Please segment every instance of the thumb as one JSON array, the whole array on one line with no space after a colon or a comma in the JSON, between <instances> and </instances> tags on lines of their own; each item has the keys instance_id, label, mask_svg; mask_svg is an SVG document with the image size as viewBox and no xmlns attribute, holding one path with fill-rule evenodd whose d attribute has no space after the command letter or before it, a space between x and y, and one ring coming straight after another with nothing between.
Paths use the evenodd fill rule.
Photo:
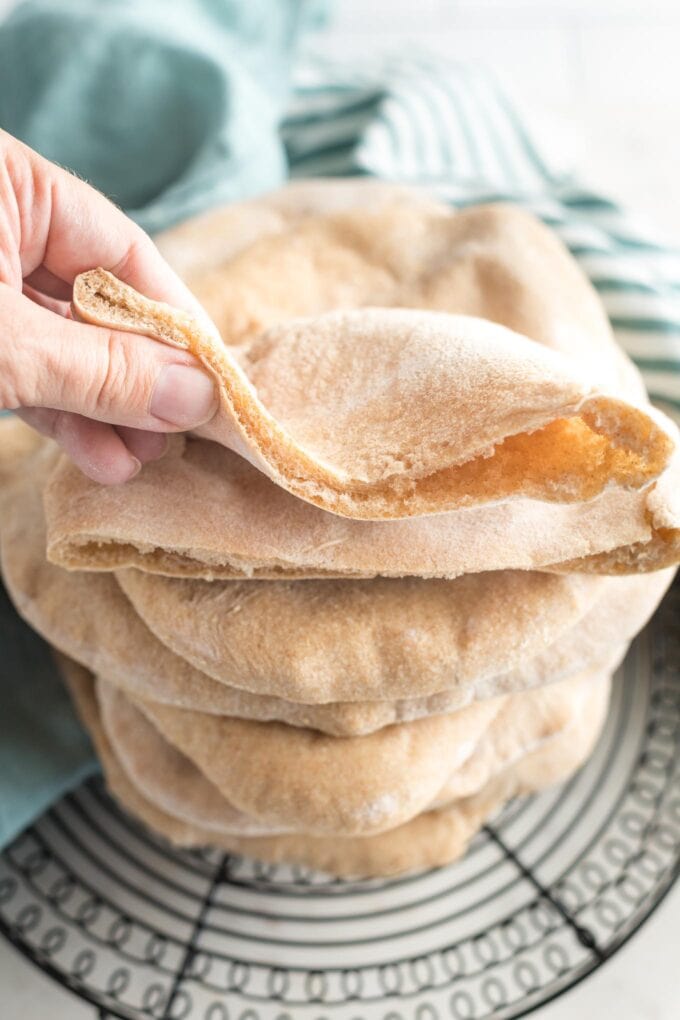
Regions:
<instances>
[{"instance_id":1,"label":"thumb","mask_svg":"<svg viewBox=\"0 0 680 1020\"><path fill-rule=\"evenodd\" d=\"M188 430L208 421L217 410L217 393L211 378L190 355L145 337L80 323L47 310L7 286L0 285L0 407L7 409L22 407L47 407L70 412L116 425L163 432Z\"/></svg>"}]
</instances>

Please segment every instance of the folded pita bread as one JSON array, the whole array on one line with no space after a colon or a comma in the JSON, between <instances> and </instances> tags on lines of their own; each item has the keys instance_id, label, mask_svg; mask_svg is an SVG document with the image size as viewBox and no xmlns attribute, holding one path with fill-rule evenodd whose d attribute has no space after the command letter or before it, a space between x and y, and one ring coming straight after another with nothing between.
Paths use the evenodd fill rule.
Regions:
<instances>
[{"instance_id":1,"label":"folded pita bread","mask_svg":"<svg viewBox=\"0 0 680 1020\"><path fill-rule=\"evenodd\" d=\"M497 322L585 365L602 384L634 400L645 395L640 376L615 342L601 300L556 234L517 206L481 205L458 211L427 198L421 190L377 183L336 181L298 182L252 202L212 211L164 234L160 247L185 277L228 345L249 343L266 330L294 318L313 316L339 309L383 307L417 308L468 315ZM271 220L272 211L287 221L276 229L261 228L263 215ZM193 268L187 273L187 252Z\"/></svg>"},{"instance_id":2,"label":"folded pita bread","mask_svg":"<svg viewBox=\"0 0 680 1020\"><path fill-rule=\"evenodd\" d=\"M487 320L404 309L363 309L286 322L253 341L242 360L199 320L142 296L104 270L93 270L76 278L73 294L74 311L85 321L144 334L190 351L214 374L222 408L201 433L238 452L293 495L334 513L355 519L404 518L524 496L554 502L575 502L591 499L613 484L638 490L661 475L675 446L670 422L603 391L566 358Z\"/></svg>"},{"instance_id":3,"label":"folded pita bread","mask_svg":"<svg viewBox=\"0 0 680 1020\"><path fill-rule=\"evenodd\" d=\"M456 213L405 189L338 182L297 184L262 200L203 216L164 235L163 250L184 274L229 343L251 344L262 331L297 316L377 304L460 312L501 323L580 363L604 386L635 403L645 398L639 375L614 341L599 299L556 236L533 218L512 207L478 207ZM135 566L180 576L206 577L449 576L491 569L537 569L562 563L603 572L667 566L680 558L680 466L661 499L646 491L607 490L585 504L546 504L521 499L428 519L384 523L342 521L294 499L228 450L190 442L180 465L170 460L150 467L125 490L88 488L66 464L59 469L48 503L50 556L61 565L84 569ZM308 216L334 208L345 212L329 216ZM210 516L201 508L210 500Z\"/></svg>"},{"instance_id":4,"label":"folded pita bread","mask_svg":"<svg viewBox=\"0 0 680 1020\"><path fill-rule=\"evenodd\" d=\"M443 865L463 855L468 843L484 822L506 801L519 794L532 792L563 779L580 766L590 752L600 730L606 711L606 699L585 713L577 729L528 756L492 782L475 797L467 798L448 808L427 812L396 829L369 837L352 838L296 836L254 837L248 838L225 835L181 820L151 802L130 781L120 765L102 728L91 676L76 664L65 660L62 664L63 672L82 719L92 735L112 793L133 815L177 845L188 846L214 845L226 850L273 862L284 861L303 864L343 877L388 875ZM603 689L601 685L594 685L593 696Z\"/></svg>"},{"instance_id":5,"label":"folded pita bread","mask_svg":"<svg viewBox=\"0 0 680 1020\"><path fill-rule=\"evenodd\" d=\"M176 577L273 579L290 578L398 576L445 577L502 569L588 571L607 573L650 571L672 565L680 559L680 461L676 461L658 484L643 491L611 488L586 503L553 504L521 499L424 518L384 522L352 521L329 514L290 495L237 455L216 444L171 437L169 452L124 486L106 487L87 479L64 455L56 466L45 491L49 559L66 569L103 570L131 567Z\"/></svg>"},{"instance_id":6,"label":"folded pita bread","mask_svg":"<svg viewBox=\"0 0 680 1020\"><path fill-rule=\"evenodd\" d=\"M131 782L149 799L174 815L194 824L236 835L272 834L258 821L235 809L193 763L165 740L134 704L109 682L99 679L96 683L97 697L102 724L116 756ZM608 679L601 677L590 677L586 685L579 677L556 685L546 693L536 691L508 696L485 732L440 793L436 807L477 793L496 775L539 747L578 725L585 711L592 709L594 687L599 684L608 689Z\"/></svg>"},{"instance_id":7,"label":"folded pita bread","mask_svg":"<svg viewBox=\"0 0 680 1020\"><path fill-rule=\"evenodd\" d=\"M44 560L44 529L39 498L40 474L49 470L51 444L46 444L41 463L34 463L5 503L7 510L0 533L3 576L18 610L47 640L131 694L179 707L263 721L276 720L342 736L359 735L393 723L447 712L464 706L473 698L488 697L553 681L602 661L612 650L611 669L628 641L650 615L672 578L672 573L604 581L601 599L585 616L578 616L584 604L566 590L552 592L555 619L549 621L544 608L538 607L537 618L545 627L545 638L562 627L561 635L532 659L525 658L504 675L472 677L441 693L377 701L362 700L364 674L337 678L350 690L354 679L359 700L307 706L267 694L256 694L216 681L167 649L146 627L110 575L62 571ZM262 643L257 635L251 643L251 656L256 656ZM411 674L412 690L419 690L420 679L416 671ZM246 671L233 679L242 685ZM377 645L371 654L374 661L379 649ZM286 639L286 627L278 637Z\"/></svg>"}]
</instances>

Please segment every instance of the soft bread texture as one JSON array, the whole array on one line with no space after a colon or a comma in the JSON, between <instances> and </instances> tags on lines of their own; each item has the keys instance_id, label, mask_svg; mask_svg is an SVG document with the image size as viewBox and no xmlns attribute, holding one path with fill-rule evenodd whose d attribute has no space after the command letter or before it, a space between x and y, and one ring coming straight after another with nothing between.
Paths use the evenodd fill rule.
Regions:
<instances>
[{"instance_id":1,"label":"soft bread texture","mask_svg":"<svg viewBox=\"0 0 680 1020\"><path fill-rule=\"evenodd\" d=\"M628 573L660 569L678 562L680 558L680 456L676 453L669 468L650 490L646 502L646 516L651 526L649 538L631 545L618 546L612 550L577 559L561 564L559 569L620 575Z\"/></svg>"},{"instance_id":2,"label":"soft bread texture","mask_svg":"<svg viewBox=\"0 0 680 1020\"><path fill-rule=\"evenodd\" d=\"M599 301L559 242L532 219L500 206L454 213L419 194L353 184L301 185L180 228L162 239L220 332L151 303L99 271L78 281L74 304L85 318L143 331L201 354L222 387L222 414L196 438L173 437L166 458L118 491L81 483L51 444L10 443L0 508L0 553L10 592L26 617L99 675L97 680L66 663L75 698L104 760L110 787L137 815L181 845L211 844L269 859L305 862L341 875L387 874L454 859L491 811L508 798L568 775L590 749L606 712L610 675L674 573L612 578L591 575L655 570L680 555L679 466L673 427L649 407L637 372L615 344Z\"/></svg>"},{"instance_id":3,"label":"soft bread texture","mask_svg":"<svg viewBox=\"0 0 680 1020\"><path fill-rule=\"evenodd\" d=\"M238 452L293 495L336 514L356 519L401 518L439 512L521 496L560 503L591 499L611 484L640 489L660 475L670 458L675 442L653 415L593 386L572 362L497 324L471 317L398 309L361 309L288 322L256 339L242 357L245 372L233 352L199 320L142 296L104 270L93 270L76 278L72 303L81 320L141 333L190 351L213 373L221 395L221 410L201 433Z\"/></svg>"},{"instance_id":4,"label":"soft bread texture","mask_svg":"<svg viewBox=\"0 0 680 1020\"><path fill-rule=\"evenodd\" d=\"M428 517L386 522L351 521L325 512L290 495L241 458L217 444L171 437L168 453L122 487L103 487L86 478L64 455L56 465L45 491L49 560L68 569L103 570L131 567L175 577L272 579L285 578L403 576L442 577L504 569L587 571L606 573L650 571L674 564L680 557L680 477L677 460L658 484L643 491L611 488L586 503L556 504L520 499Z\"/></svg>"},{"instance_id":5,"label":"soft bread texture","mask_svg":"<svg viewBox=\"0 0 680 1020\"><path fill-rule=\"evenodd\" d=\"M7 486L29 459L43 445L43 439L37 432L25 425L21 419L12 415L0 418L0 486Z\"/></svg>"},{"instance_id":6,"label":"soft bread texture","mask_svg":"<svg viewBox=\"0 0 680 1020\"><path fill-rule=\"evenodd\" d=\"M134 703L115 686L98 677L95 681L95 689L101 722L107 737L122 767L133 783L156 804L188 822L235 835L271 835L281 831L261 823L233 807L190 761L163 738Z\"/></svg>"},{"instance_id":7,"label":"soft bread texture","mask_svg":"<svg viewBox=\"0 0 680 1020\"><path fill-rule=\"evenodd\" d=\"M357 838L295 836L251 837L230 836L184 821L159 807L143 795L128 778L117 759L102 727L91 675L74 663L64 659L62 670L81 717L92 736L112 793L126 809L147 825L176 845L187 846L213 845L234 852L273 862L287 861L301 863L341 877L365 877L395 874L443 865L456 859L464 853L470 840L489 817L506 801L517 795L533 792L565 778L581 765L592 749L605 717L607 702L605 685L595 685L593 703L575 728L528 755L490 783L476 796L464 799L450 807L424 813L406 824L382 834Z\"/></svg>"},{"instance_id":8,"label":"soft bread texture","mask_svg":"<svg viewBox=\"0 0 680 1020\"><path fill-rule=\"evenodd\" d=\"M332 516L291 496L234 453L218 445L174 440L167 459L151 466L122 491L88 484L66 460L59 466L47 497L50 558L67 567L98 570L130 565L171 575L204 577L445 576L495 569L577 569L617 573L668 566L680 559L680 467L672 465L668 479L644 490L608 489L587 503L561 504L518 499L427 518L385 522L353 521ZM617 346L597 295L557 237L532 217L512 207L488 206L456 212L403 189L363 182L315 182L290 186L260 201L230 208L182 225L162 237L162 249L185 277L229 344L239 344L245 353L265 330L287 324L294 317L379 304L466 314L497 322L557 352L576 365L583 362L598 385L634 403L646 400L638 373Z\"/></svg>"},{"instance_id":9,"label":"soft bread texture","mask_svg":"<svg viewBox=\"0 0 680 1020\"><path fill-rule=\"evenodd\" d=\"M618 384L640 393L639 381L616 350L598 302L556 238L524 213L504 207L485 207L456 214L423 198L397 200L393 188L383 210L355 212L305 218L273 232L261 224L264 206L235 208L218 215L211 229L205 220L182 226L174 250L179 258L183 242L194 252L202 230L207 232L212 258L225 264L202 276L195 266L188 276L197 294L217 321L228 344L253 341L259 331L301 314L315 314L339 307L362 307L374 303L463 311L526 330L527 335L572 356L587 352L589 367L604 379L603 365L618 360ZM338 185L339 201L327 198L334 190L311 186L304 202L300 203L300 186L287 204L305 212L347 207L347 196ZM557 280L559 270L560 287L554 290L552 322L536 298L551 271ZM227 240L226 252L215 247L219 224L226 216L238 240ZM263 363L261 339L257 355L259 387L277 367ZM268 201L264 219L271 215L274 204L286 205L286 189ZM530 292L522 273L535 279L535 293ZM274 377L270 399L283 392ZM357 202L362 189L355 185L350 193ZM166 250L172 256L172 237L165 236ZM310 424L318 443L318 420ZM303 428L298 405L291 409ZM119 307L116 313L124 318L130 311ZM290 350L282 356L287 371ZM578 305L570 301L580 289Z\"/></svg>"},{"instance_id":10,"label":"soft bread texture","mask_svg":"<svg viewBox=\"0 0 680 1020\"><path fill-rule=\"evenodd\" d=\"M98 677L96 688L102 724L119 761L130 779L145 795L165 809L189 822L239 835L272 834L265 823L235 809L195 765L163 737L138 708L113 685ZM436 807L477 793L494 777L532 751L578 725L584 712L592 708L595 687L608 684L606 677L588 675L553 685L549 691L536 691L508 696L479 739L472 732L463 749L450 747L452 759L462 759L462 764L453 771L437 798ZM290 831L300 831L294 818L290 823Z\"/></svg>"},{"instance_id":11,"label":"soft bread texture","mask_svg":"<svg viewBox=\"0 0 680 1020\"><path fill-rule=\"evenodd\" d=\"M502 706L502 699L487 699L453 713L387 727L367 736L340 738L278 723L259 723L212 715L202 715L150 702L135 702L166 740L193 761L231 804L264 823L320 835L363 835L396 827L445 798L448 782L473 751Z\"/></svg>"},{"instance_id":12,"label":"soft bread texture","mask_svg":"<svg viewBox=\"0 0 680 1020\"><path fill-rule=\"evenodd\" d=\"M274 723L259 723L212 715L202 715L138 700L135 704L170 744L191 759L228 801L244 813L270 826L321 834L351 835L382 831L406 821L438 799L452 773L465 761L502 705L492 698L454 713L382 729L371 735L353 738L330 737L311 730Z\"/></svg>"},{"instance_id":13,"label":"soft bread texture","mask_svg":"<svg viewBox=\"0 0 680 1020\"><path fill-rule=\"evenodd\" d=\"M433 581L314 582L212 583L162 578L137 571L124 571L115 575L139 615L164 645L219 682L309 705L327 702L408 699L448 693L462 703L499 692L533 686L599 660L601 650L629 639L647 621L675 574L672 570L649 576L604 580L595 588L581 585L583 575L570 575L564 587L547 583L552 576L511 571L467 576L440 588Z\"/></svg>"},{"instance_id":14,"label":"soft bread texture","mask_svg":"<svg viewBox=\"0 0 680 1020\"><path fill-rule=\"evenodd\" d=\"M198 752L207 754L208 764L201 762L202 769L235 808L273 828L288 827L298 818L307 831L330 833L368 832L399 824L440 797L451 772L460 765L501 706L498 700L488 699L454 713L384 728L368 736L342 739L276 723L257 723L175 709L152 702L137 702L144 712L167 737L193 760ZM11 556L27 548L27 541L13 541L3 525L3 572L20 609L31 617L31 607L17 595ZM60 593L51 610L56 619L68 618L70 608ZM15 492L34 484L35 469L16 483ZM9 515L11 521L20 521L24 527L29 517L30 504L22 512ZM47 589L44 583L36 583L34 600ZM118 642L129 644L131 634L118 632ZM273 782L272 767L283 783ZM78 607L73 607L73 616L79 621ZM405 786L403 776L409 774L409 783Z\"/></svg>"},{"instance_id":15,"label":"soft bread texture","mask_svg":"<svg viewBox=\"0 0 680 1020\"><path fill-rule=\"evenodd\" d=\"M446 802L457 791L458 772L506 704L503 698L475 702L456 712L387 727L363 737L333 738L310 730L273 723L259 723L191 712L151 702L135 702L166 740L194 762L231 805L266 824L321 835L364 835L394 828L428 808ZM526 728L541 740L569 724L597 679L597 671L513 697L520 705L508 710L501 731L510 746L521 746L521 729L512 733L513 724ZM528 699L532 705L523 707L521 699Z\"/></svg>"},{"instance_id":16,"label":"soft bread texture","mask_svg":"<svg viewBox=\"0 0 680 1020\"><path fill-rule=\"evenodd\" d=\"M335 695L331 702L306 705L300 698L319 698L307 661L290 657L281 673L282 659L290 637L290 617L266 621L268 641L263 643L261 609L270 603L246 601L235 615L247 622L232 632L230 641L240 643L240 654L212 658L224 679L231 664L233 685L218 682L169 649L146 627L111 575L63 571L45 560L39 478L48 472L55 449L49 443L5 498L6 511L0 532L0 548L4 581L20 613L52 644L134 696L198 711L309 727L340 736L356 736L395 723L451 711L474 700L555 681L621 652L625 644L652 614L674 572L600 581L598 601L585 612L584 590L579 587L532 589L551 599L544 607L529 600L517 619L511 605L504 614L501 599L492 631L482 605L475 625L459 631L458 645L448 649L443 631L440 653L450 664L452 673L440 676L447 688L429 696L422 693L433 680L424 655L419 657L425 675L410 667L406 697L366 701L366 689L384 677L386 690L397 688L380 656L393 663L395 654L384 633L380 641L362 629L371 658L360 671L344 673L338 665L351 665L343 656L335 663L336 673L320 663L327 696ZM136 591L137 606L153 621L166 620L190 639L192 626L182 587L148 591L144 575L125 574L129 593ZM204 625L192 613L193 627L218 648L224 636L209 607ZM317 630L315 642L332 656L338 632L333 625ZM508 672L492 675L481 653L491 642L493 660L513 663ZM518 576L519 588L502 577L501 592L520 594L523 574ZM241 687L254 677L267 693L254 693ZM311 646L306 619L293 625L304 630L299 639ZM402 669L409 668L409 641L404 644ZM467 674L454 671L455 662L467 662ZM297 701L271 693L284 690ZM338 701L340 690L353 700ZM276 668L267 680L267 663ZM280 649L272 661L269 647ZM532 593L531 577L523 595ZM382 629L379 616L374 621L378 633ZM531 659L527 650L541 648ZM470 668L477 661L479 672Z\"/></svg>"},{"instance_id":17,"label":"soft bread texture","mask_svg":"<svg viewBox=\"0 0 680 1020\"><path fill-rule=\"evenodd\" d=\"M397 207L400 211L406 205L425 206L432 215L447 215L447 207L435 201L423 190L370 179L325 179L290 181L284 188L249 201L211 209L156 236L154 240L162 255L187 282L214 281L210 274L260 239L283 233L301 220L314 216L361 211L369 215L381 214ZM223 300L217 283L215 298L221 305Z\"/></svg>"},{"instance_id":18,"label":"soft bread texture","mask_svg":"<svg viewBox=\"0 0 680 1020\"><path fill-rule=\"evenodd\" d=\"M254 202L212 213L213 225L204 218L188 222L164 235L162 248L172 261L189 250L191 269L175 262L228 345L247 345L270 328L295 318L317 316L333 310L373 307L415 308L473 316L497 322L588 367L592 377L620 392L635 400L645 396L639 375L617 345L599 297L557 236L532 216L514 206L482 205L454 212L448 205L425 199L422 192L369 182L325 182L297 182ZM285 207L286 229L257 231L264 211L270 218L275 207L279 216ZM221 218L227 219L229 232L218 242L227 249L220 254L216 247ZM208 236L197 266L195 252L203 234Z\"/></svg>"},{"instance_id":19,"label":"soft bread texture","mask_svg":"<svg viewBox=\"0 0 680 1020\"><path fill-rule=\"evenodd\" d=\"M115 575L136 611L164 645L216 680L251 691L309 704L350 700L380 700L428 695L456 687L474 686L535 658L590 610L606 584L602 579L578 575L563 576L515 571L471 575L451 581L408 579L376 579L372 581L210 582L170 579L128 570Z\"/></svg>"}]
</instances>

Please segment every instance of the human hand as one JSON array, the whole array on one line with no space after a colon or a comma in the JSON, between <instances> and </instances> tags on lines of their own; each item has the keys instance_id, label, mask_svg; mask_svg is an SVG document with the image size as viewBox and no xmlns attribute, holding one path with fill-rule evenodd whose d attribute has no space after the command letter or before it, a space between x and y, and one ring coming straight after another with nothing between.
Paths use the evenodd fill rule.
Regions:
<instances>
[{"instance_id":1,"label":"human hand","mask_svg":"<svg viewBox=\"0 0 680 1020\"><path fill-rule=\"evenodd\" d=\"M110 202L85 183L46 160L4 132L0 131L0 409L14 409L28 424L57 441L86 475L104 484L122 483L137 474L142 464L162 456L166 443L165 433L191 429L211 419L218 405L213 382L190 355L150 339L76 322L70 314L72 283L80 272L101 265L145 295L200 315L195 299L162 258L149 237Z\"/></svg>"}]
</instances>

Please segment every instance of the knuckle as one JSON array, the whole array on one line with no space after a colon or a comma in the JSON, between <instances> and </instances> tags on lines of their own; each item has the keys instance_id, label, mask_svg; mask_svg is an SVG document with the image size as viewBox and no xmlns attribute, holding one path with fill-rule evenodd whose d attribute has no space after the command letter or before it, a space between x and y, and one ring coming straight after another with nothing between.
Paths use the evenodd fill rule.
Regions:
<instances>
[{"instance_id":1,"label":"knuckle","mask_svg":"<svg viewBox=\"0 0 680 1020\"><path fill-rule=\"evenodd\" d=\"M124 281L134 274L136 267L142 263L153 243L140 227L135 227L133 235L121 259L109 269L115 276Z\"/></svg>"},{"instance_id":2,"label":"knuckle","mask_svg":"<svg viewBox=\"0 0 680 1020\"><path fill-rule=\"evenodd\" d=\"M106 337L100 370L92 383L89 401L90 405L102 413L131 411L135 406L137 397L134 372L130 363L129 345L125 337L114 331L108 331Z\"/></svg>"}]
</instances>

